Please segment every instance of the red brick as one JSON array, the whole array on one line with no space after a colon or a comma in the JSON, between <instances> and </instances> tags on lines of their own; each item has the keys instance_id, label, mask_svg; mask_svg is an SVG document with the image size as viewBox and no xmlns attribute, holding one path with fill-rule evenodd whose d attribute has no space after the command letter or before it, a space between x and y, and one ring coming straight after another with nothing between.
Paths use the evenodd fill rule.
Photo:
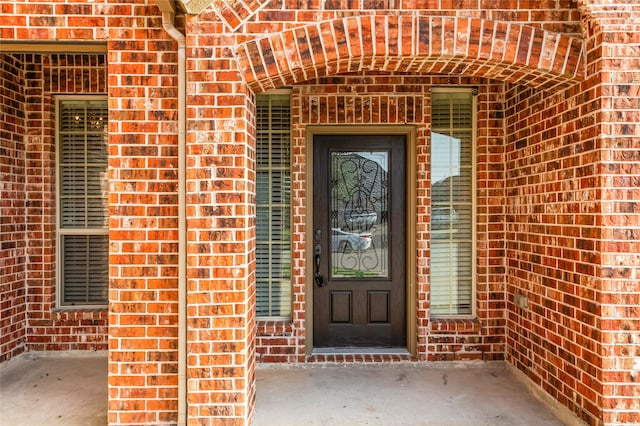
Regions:
<instances>
[{"instance_id":1,"label":"red brick","mask_svg":"<svg viewBox=\"0 0 640 426\"><path fill-rule=\"evenodd\" d=\"M217 1L200 17L178 18L187 30L189 62L189 274L194 312L206 312L206 320L194 322L193 361L207 359L204 368L189 366L191 376L221 377L198 381L206 391L190 393L193 422L212 416L251 419L253 386L244 379L252 369L254 344L263 362L395 362L391 357L358 356L305 358L305 124L415 124L418 129L417 233L418 239L417 298L418 360L506 359L588 424L637 422L634 331L639 330L634 276L638 274L637 146L638 86L632 70L637 69L637 12L625 5L579 1L481 0L326 2L321 10L316 0L283 3L283 7L260 0L229 3ZM107 312L55 312L55 196L52 95L59 93L106 93L110 95L111 277L109 420L113 423L176 423L177 220L176 175L176 45L162 30L156 5L18 2L0 4L0 34L4 40L109 40L108 66L103 55L1 55L0 102L11 107L2 114L0 172L4 176L2 198L3 220L0 259L1 360L28 350L107 349ZM428 126L430 86L470 84L479 88L477 167L477 320L430 322L428 276ZM252 189L254 92L294 85L293 181L294 313L291 322L259 322L254 343L252 300ZM526 310L514 307L513 295L527 294L530 305ZM450 74L446 77L429 76L429 72Z\"/></svg>"}]
</instances>

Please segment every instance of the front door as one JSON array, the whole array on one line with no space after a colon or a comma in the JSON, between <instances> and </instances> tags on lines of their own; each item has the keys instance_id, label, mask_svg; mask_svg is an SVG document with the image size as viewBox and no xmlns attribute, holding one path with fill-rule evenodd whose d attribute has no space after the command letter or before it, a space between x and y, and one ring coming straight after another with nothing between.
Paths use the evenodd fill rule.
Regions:
<instances>
[{"instance_id":1,"label":"front door","mask_svg":"<svg viewBox=\"0 0 640 426\"><path fill-rule=\"evenodd\" d=\"M314 348L333 347L339 348L358 347L406 347L406 270L405 258L406 182L405 161L406 139L405 135L315 135L313 142L314 173L313 196L313 264Z\"/></svg>"}]
</instances>

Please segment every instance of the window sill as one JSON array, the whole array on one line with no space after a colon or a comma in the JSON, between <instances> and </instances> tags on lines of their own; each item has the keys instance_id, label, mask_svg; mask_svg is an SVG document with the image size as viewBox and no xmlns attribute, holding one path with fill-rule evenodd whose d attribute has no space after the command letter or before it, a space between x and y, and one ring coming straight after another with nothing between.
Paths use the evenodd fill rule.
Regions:
<instances>
[{"instance_id":1,"label":"window sill","mask_svg":"<svg viewBox=\"0 0 640 426\"><path fill-rule=\"evenodd\" d=\"M97 313L108 312L108 306L64 306L60 307L54 308L50 311L53 313L76 313L80 312L87 313Z\"/></svg>"},{"instance_id":2,"label":"window sill","mask_svg":"<svg viewBox=\"0 0 640 426\"><path fill-rule=\"evenodd\" d=\"M476 317L470 317L460 318L450 317L446 318L441 317L437 318L432 318L430 322L430 331L444 334L475 333L479 333L481 328L480 320Z\"/></svg>"},{"instance_id":3,"label":"window sill","mask_svg":"<svg viewBox=\"0 0 640 426\"><path fill-rule=\"evenodd\" d=\"M259 318L256 320L257 330L257 336L288 336L292 334L293 330L293 322L292 318L285 317L283 318Z\"/></svg>"}]
</instances>

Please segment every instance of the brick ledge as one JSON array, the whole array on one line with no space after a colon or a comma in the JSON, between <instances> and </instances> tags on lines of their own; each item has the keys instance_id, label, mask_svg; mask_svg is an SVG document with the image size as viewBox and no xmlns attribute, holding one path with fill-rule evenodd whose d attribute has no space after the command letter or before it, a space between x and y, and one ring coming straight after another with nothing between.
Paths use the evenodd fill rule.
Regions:
<instances>
[{"instance_id":1,"label":"brick ledge","mask_svg":"<svg viewBox=\"0 0 640 426\"><path fill-rule=\"evenodd\" d=\"M440 333L479 333L481 328L480 320L476 317L472 318L432 318L430 322L430 331Z\"/></svg>"}]
</instances>

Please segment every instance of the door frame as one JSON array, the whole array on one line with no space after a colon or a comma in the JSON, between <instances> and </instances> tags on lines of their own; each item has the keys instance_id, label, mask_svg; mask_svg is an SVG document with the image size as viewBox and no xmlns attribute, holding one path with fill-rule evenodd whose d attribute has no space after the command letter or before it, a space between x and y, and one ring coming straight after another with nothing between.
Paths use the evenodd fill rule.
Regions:
<instances>
[{"instance_id":1,"label":"door frame","mask_svg":"<svg viewBox=\"0 0 640 426\"><path fill-rule=\"evenodd\" d=\"M417 277L416 198L417 166L416 146L417 132L417 126L411 125L308 125L306 129L305 157L306 167L305 192L305 208L306 212L305 227L305 252L307 261L305 267L305 350L307 357L313 354L313 295L314 291L313 264L309 259L313 259L313 238L309 237L313 234L313 141L315 135L336 135L340 134L367 135L404 135L406 139L406 222L405 238L406 262L406 281L405 285L406 309L406 334L407 350L411 355L415 356L417 352Z\"/></svg>"}]
</instances>

